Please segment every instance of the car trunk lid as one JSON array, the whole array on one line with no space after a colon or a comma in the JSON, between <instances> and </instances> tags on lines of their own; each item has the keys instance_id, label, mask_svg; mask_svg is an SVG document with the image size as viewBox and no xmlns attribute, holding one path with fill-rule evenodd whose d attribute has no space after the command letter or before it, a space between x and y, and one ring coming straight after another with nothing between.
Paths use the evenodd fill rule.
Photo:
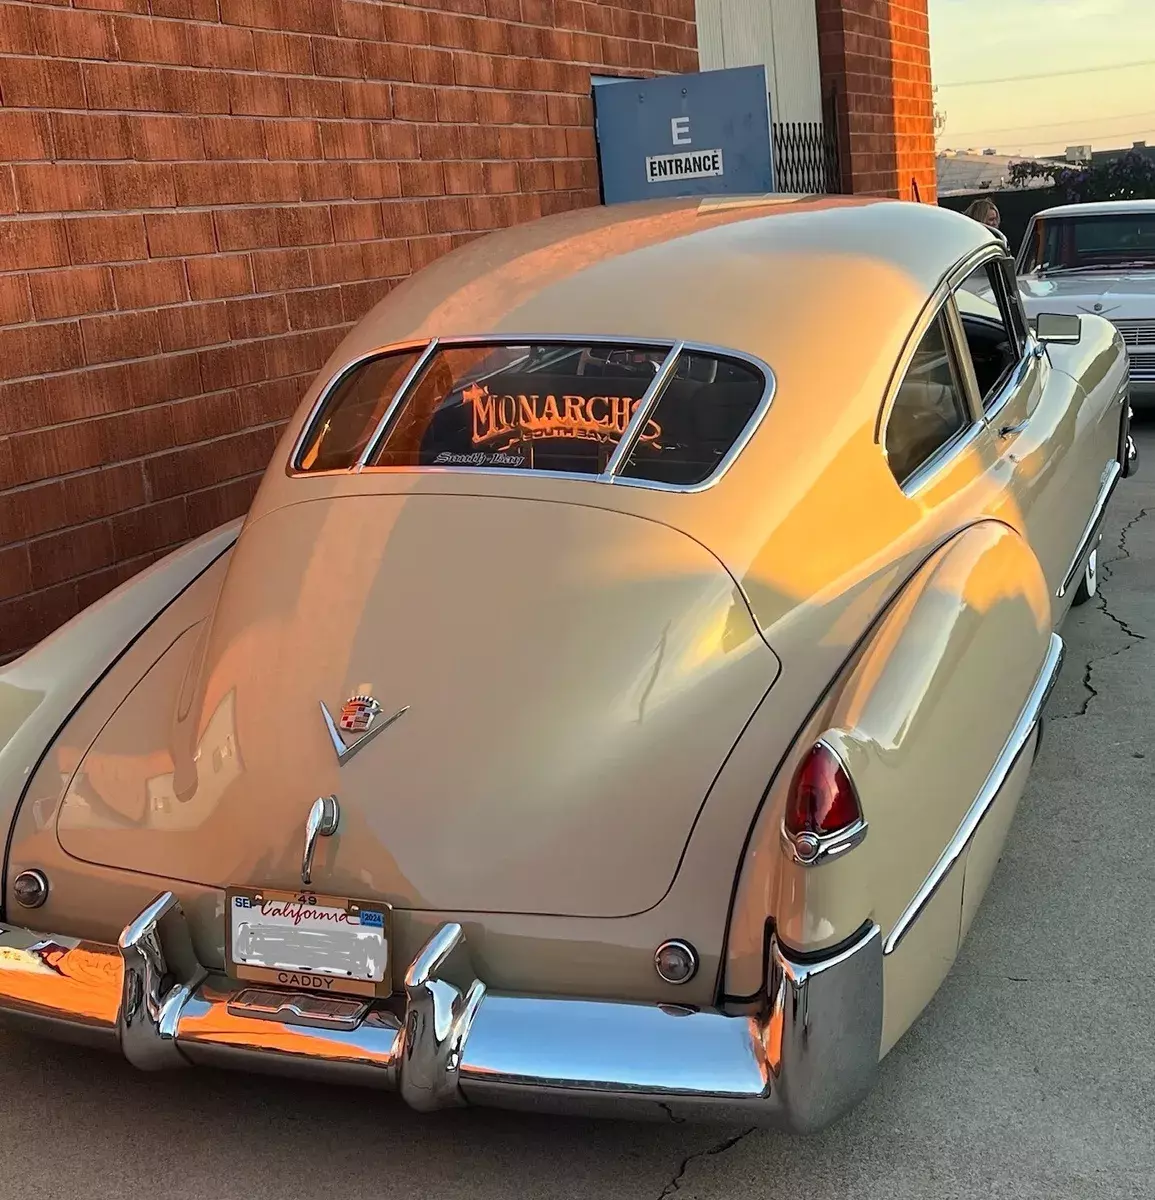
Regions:
<instances>
[{"instance_id":1,"label":"car trunk lid","mask_svg":"<svg viewBox=\"0 0 1155 1200\"><path fill-rule=\"evenodd\" d=\"M661 524L614 511L504 497L357 495L289 505L250 522L240 538L212 619L178 639L110 719L69 784L57 825L62 847L79 859L219 887L300 888L307 813L318 796L337 795L341 813L338 831L318 841L311 879L316 891L422 909L616 916L645 910L663 898L717 771L779 669L732 578L699 543ZM345 702L370 695L393 722L340 761L335 744L358 736L329 730L321 705L338 724Z\"/></svg>"}]
</instances>

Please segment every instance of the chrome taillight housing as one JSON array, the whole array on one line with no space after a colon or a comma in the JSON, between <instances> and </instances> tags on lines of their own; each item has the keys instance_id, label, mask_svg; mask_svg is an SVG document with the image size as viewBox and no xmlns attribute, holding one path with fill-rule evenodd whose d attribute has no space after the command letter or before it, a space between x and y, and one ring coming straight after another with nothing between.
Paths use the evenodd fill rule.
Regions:
<instances>
[{"instance_id":1,"label":"chrome taillight housing","mask_svg":"<svg viewBox=\"0 0 1155 1200\"><path fill-rule=\"evenodd\" d=\"M849 772L842 759L827 742L819 740L806 754L795 771L787 798L782 828L783 840L797 863L811 865L839 855L861 842L867 829L858 795Z\"/></svg>"}]
</instances>

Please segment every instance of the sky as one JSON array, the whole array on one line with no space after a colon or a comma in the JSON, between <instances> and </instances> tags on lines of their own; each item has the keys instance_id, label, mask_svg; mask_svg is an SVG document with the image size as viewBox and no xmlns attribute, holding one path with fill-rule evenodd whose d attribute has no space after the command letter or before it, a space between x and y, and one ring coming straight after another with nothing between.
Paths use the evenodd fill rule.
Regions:
<instances>
[{"instance_id":1,"label":"sky","mask_svg":"<svg viewBox=\"0 0 1155 1200\"><path fill-rule=\"evenodd\" d=\"M1155 146L1155 0L929 0L932 76L937 89L936 104L948 117L938 148L994 147L1001 153L1056 154L1073 145L1091 144L1095 149L1125 147L1141 139Z\"/></svg>"}]
</instances>

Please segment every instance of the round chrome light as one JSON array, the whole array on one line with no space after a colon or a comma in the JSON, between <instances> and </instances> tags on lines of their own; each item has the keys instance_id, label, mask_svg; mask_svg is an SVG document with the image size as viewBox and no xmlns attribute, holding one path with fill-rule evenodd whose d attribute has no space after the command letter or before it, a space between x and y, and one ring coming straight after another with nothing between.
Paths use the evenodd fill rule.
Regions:
<instances>
[{"instance_id":1,"label":"round chrome light","mask_svg":"<svg viewBox=\"0 0 1155 1200\"><path fill-rule=\"evenodd\" d=\"M25 908L38 908L47 900L49 889L48 880L42 871L35 869L22 871L15 879L13 883L13 893L17 902Z\"/></svg>"},{"instance_id":2,"label":"round chrome light","mask_svg":"<svg viewBox=\"0 0 1155 1200\"><path fill-rule=\"evenodd\" d=\"M801 862L813 862L817 857L820 847L819 838L814 834L807 831L796 836L793 843L796 855Z\"/></svg>"},{"instance_id":3,"label":"round chrome light","mask_svg":"<svg viewBox=\"0 0 1155 1200\"><path fill-rule=\"evenodd\" d=\"M689 943L679 940L670 940L661 944L655 952L654 959L655 969L662 980L668 983L677 985L689 982L697 972L698 958L696 951Z\"/></svg>"}]
</instances>

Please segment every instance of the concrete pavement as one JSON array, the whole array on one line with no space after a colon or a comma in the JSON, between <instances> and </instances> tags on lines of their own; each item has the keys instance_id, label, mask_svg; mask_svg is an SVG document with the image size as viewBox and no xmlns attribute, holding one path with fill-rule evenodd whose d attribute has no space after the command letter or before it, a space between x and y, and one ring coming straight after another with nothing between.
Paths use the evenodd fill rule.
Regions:
<instances>
[{"instance_id":1,"label":"concrete pavement","mask_svg":"<svg viewBox=\"0 0 1155 1200\"><path fill-rule=\"evenodd\" d=\"M34 1200L82 1195L235 1200L468 1198L578 1200L726 1200L759 1196L810 1200L1005 1197L1051 1200L1155 1197L1155 535L1155 428L1141 428L1141 474L1120 485L1105 524L1099 598L1071 615L1064 630L1068 651L1044 745L994 881L955 969L922 1019L883 1064L878 1087L860 1108L822 1136L805 1140L722 1128L562 1120L474 1110L421 1117L390 1096L203 1070L146 1077L112 1057L0 1033L0 1173L4 1195Z\"/></svg>"}]
</instances>

